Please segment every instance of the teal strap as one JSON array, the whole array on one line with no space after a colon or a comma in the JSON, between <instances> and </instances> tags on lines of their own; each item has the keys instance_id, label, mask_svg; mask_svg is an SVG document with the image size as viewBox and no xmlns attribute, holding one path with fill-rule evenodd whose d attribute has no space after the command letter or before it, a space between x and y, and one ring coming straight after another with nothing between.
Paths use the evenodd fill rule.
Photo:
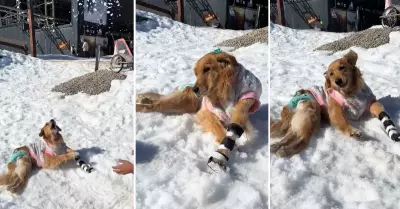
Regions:
<instances>
[{"instance_id":1,"label":"teal strap","mask_svg":"<svg viewBox=\"0 0 400 209\"><path fill-rule=\"evenodd\" d=\"M179 92L180 91L182 91L187 87L192 87L193 89L194 85L195 84L185 84L178 87Z\"/></svg>"},{"instance_id":2,"label":"teal strap","mask_svg":"<svg viewBox=\"0 0 400 209\"><path fill-rule=\"evenodd\" d=\"M212 52L215 54L223 53L222 52L222 50L218 48L219 49L216 49Z\"/></svg>"},{"instance_id":3,"label":"teal strap","mask_svg":"<svg viewBox=\"0 0 400 209\"><path fill-rule=\"evenodd\" d=\"M19 159L27 155L27 153L23 150L17 150L19 151L15 151L11 156L8 162L9 163L14 163Z\"/></svg>"},{"instance_id":4,"label":"teal strap","mask_svg":"<svg viewBox=\"0 0 400 209\"><path fill-rule=\"evenodd\" d=\"M288 105L291 109L295 109L300 101L304 100L304 101L308 100L312 100L313 98L314 97L310 94L309 93L305 94L297 94L289 101Z\"/></svg>"}]
</instances>

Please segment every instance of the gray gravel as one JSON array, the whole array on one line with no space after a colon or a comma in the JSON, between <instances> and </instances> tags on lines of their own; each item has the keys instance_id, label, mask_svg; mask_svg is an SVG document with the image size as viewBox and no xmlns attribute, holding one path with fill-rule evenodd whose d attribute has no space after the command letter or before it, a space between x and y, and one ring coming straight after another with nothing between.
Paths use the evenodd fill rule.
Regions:
<instances>
[{"instance_id":1,"label":"gray gravel","mask_svg":"<svg viewBox=\"0 0 400 209\"><path fill-rule=\"evenodd\" d=\"M323 45L314 50L319 50L330 51L335 52L345 50L353 46L361 47L366 49L370 48L374 48L384 44L389 43L389 33L397 29L385 28L383 29L369 29L362 31L354 33L351 35L339 40Z\"/></svg>"},{"instance_id":2,"label":"gray gravel","mask_svg":"<svg viewBox=\"0 0 400 209\"><path fill-rule=\"evenodd\" d=\"M234 47L234 49L245 47L252 45L259 42L267 42L268 40L268 29L269 28L265 27L263 28L257 29L242 36L237 37L232 39L226 40L218 44L217 45L217 46L226 47Z\"/></svg>"},{"instance_id":3,"label":"gray gravel","mask_svg":"<svg viewBox=\"0 0 400 209\"><path fill-rule=\"evenodd\" d=\"M109 91L111 87L111 80L124 80L127 76L124 74L116 73L111 71L105 70L100 70L95 72L89 73L79 77L74 78L66 82L60 84L54 87L51 91L64 93L66 95L71 95L76 94L80 92L85 93L91 95L97 95L104 92Z\"/></svg>"}]
</instances>

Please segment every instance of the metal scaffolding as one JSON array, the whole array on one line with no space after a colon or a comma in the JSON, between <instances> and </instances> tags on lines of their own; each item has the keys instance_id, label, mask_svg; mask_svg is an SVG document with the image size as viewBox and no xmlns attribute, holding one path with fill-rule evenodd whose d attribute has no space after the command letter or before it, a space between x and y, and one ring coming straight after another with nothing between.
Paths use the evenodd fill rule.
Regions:
<instances>
[{"instance_id":1,"label":"metal scaffolding","mask_svg":"<svg viewBox=\"0 0 400 209\"><path fill-rule=\"evenodd\" d=\"M216 15L208 1L209 0L186 0L186 4L187 2L191 8L196 12L196 14L200 16L200 17L206 25L210 26L215 27L220 25L220 21L217 15ZM173 12L178 13L178 9L177 0L164 0L165 3L170 7Z\"/></svg>"},{"instance_id":2,"label":"metal scaffolding","mask_svg":"<svg viewBox=\"0 0 400 209\"><path fill-rule=\"evenodd\" d=\"M64 54L64 50L71 50L68 42L65 38L58 26L61 25L70 24L70 21L63 19L56 18L56 0L31 0L32 4L32 10L35 21L34 22L34 28L42 30L50 41L54 44L61 54ZM15 6L12 7L0 5L0 28L11 27L16 26L21 29L23 33L29 36L26 25L30 24L29 23L27 9L28 7L27 0L15 0ZM42 48L36 40L36 45L42 52ZM61 48L59 43L63 43L66 47ZM69 1L67 0L62 0L57 3ZM70 10L72 8L63 8L64 10L66 9Z\"/></svg>"},{"instance_id":3,"label":"metal scaffolding","mask_svg":"<svg viewBox=\"0 0 400 209\"><path fill-rule=\"evenodd\" d=\"M307 16L316 17L317 17L317 15L312 8L308 2L310 0L283 0L283 3L291 7L303 20L311 29L312 27L308 22ZM277 7L277 0L271 0L271 12L277 16L278 16ZM285 24L287 24L286 20L284 20L285 22Z\"/></svg>"}]
</instances>

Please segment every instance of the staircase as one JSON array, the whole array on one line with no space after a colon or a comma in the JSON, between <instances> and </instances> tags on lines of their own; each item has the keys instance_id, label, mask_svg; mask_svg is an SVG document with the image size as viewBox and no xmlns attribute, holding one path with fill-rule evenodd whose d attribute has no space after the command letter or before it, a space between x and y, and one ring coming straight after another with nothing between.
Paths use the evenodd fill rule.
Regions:
<instances>
[{"instance_id":1,"label":"staircase","mask_svg":"<svg viewBox=\"0 0 400 209\"><path fill-rule=\"evenodd\" d=\"M60 52L61 54L65 54L64 51L70 52L70 45L69 43L64 36L59 28L60 27L58 27L54 25L45 25L47 26L42 26L41 29L56 47ZM65 45L63 49L60 45L60 43Z\"/></svg>"},{"instance_id":2,"label":"staircase","mask_svg":"<svg viewBox=\"0 0 400 209\"><path fill-rule=\"evenodd\" d=\"M212 27L219 26L220 24L218 17L212 9L210 5L207 0L186 0L186 1L190 6L203 21L205 24ZM177 0L164 0L165 3L170 7L173 12L177 13L178 10L177 5Z\"/></svg>"},{"instance_id":3,"label":"staircase","mask_svg":"<svg viewBox=\"0 0 400 209\"><path fill-rule=\"evenodd\" d=\"M285 0L284 2L290 6L304 21L311 29L312 27L308 22L307 15L310 15L314 17L317 17L316 13L314 11L308 2L308 0ZM276 8L276 5L275 6Z\"/></svg>"},{"instance_id":4,"label":"staircase","mask_svg":"<svg viewBox=\"0 0 400 209\"><path fill-rule=\"evenodd\" d=\"M55 22L62 23L62 21L47 16L39 15L35 14L35 28L41 29L50 40L63 55L65 51L70 51L70 45L62 33L58 26L55 25ZM29 24L28 20L28 16L26 11L11 7L3 6L0 5L0 12L6 13L6 16L0 18L1 22L0 27L7 27L11 26L16 25L20 28L23 33L29 36L29 32L23 28L23 26ZM38 41L37 41L35 46L38 46L40 51L43 53L43 50ZM60 42L61 43L65 44L65 48L63 50L60 46ZM48 24L49 22L53 22L53 24Z\"/></svg>"}]
</instances>

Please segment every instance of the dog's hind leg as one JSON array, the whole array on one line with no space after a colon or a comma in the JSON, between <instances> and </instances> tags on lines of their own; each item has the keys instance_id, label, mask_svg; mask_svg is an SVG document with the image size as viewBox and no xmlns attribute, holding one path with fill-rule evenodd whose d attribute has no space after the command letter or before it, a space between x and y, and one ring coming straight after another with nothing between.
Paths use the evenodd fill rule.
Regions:
<instances>
[{"instance_id":1,"label":"dog's hind leg","mask_svg":"<svg viewBox=\"0 0 400 209\"><path fill-rule=\"evenodd\" d=\"M10 183L10 179L11 177L14 172L16 166L15 163L8 163L7 168L8 166L8 170L7 173L4 173L0 174L0 185L2 186L4 185L8 185Z\"/></svg>"},{"instance_id":2,"label":"dog's hind leg","mask_svg":"<svg viewBox=\"0 0 400 209\"><path fill-rule=\"evenodd\" d=\"M151 112L172 113L177 113L181 114L186 113L194 113L198 111L200 107L201 102L201 98L197 98L193 91L191 87L187 87L182 91L176 91L167 95L161 96L157 100L152 102L149 104L136 104L136 112Z\"/></svg>"},{"instance_id":3,"label":"dog's hind leg","mask_svg":"<svg viewBox=\"0 0 400 209\"><path fill-rule=\"evenodd\" d=\"M138 94L136 96L136 104L151 104L160 99L163 95L161 94L156 93L152 92L146 92L148 93L144 93Z\"/></svg>"},{"instance_id":4,"label":"dog's hind leg","mask_svg":"<svg viewBox=\"0 0 400 209\"><path fill-rule=\"evenodd\" d=\"M285 106L284 106L282 110L280 115L281 117L281 119L277 121L271 121L270 126L270 137L274 138L275 137L283 137L288 131L290 127L290 122L292 117L294 113L289 107Z\"/></svg>"},{"instance_id":5,"label":"dog's hind leg","mask_svg":"<svg viewBox=\"0 0 400 209\"><path fill-rule=\"evenodd\" d=\"M14 170L13 171L9 169L9 174L8 172L9 179L9 183L7 187L7 190L14 193L20 191L26 184L28 176L32 169L32 164L31 160L29 156L24 156L16 161ZM10 168L11 164L10 162L9 167Z\"/></svg>"}]
</instances>

